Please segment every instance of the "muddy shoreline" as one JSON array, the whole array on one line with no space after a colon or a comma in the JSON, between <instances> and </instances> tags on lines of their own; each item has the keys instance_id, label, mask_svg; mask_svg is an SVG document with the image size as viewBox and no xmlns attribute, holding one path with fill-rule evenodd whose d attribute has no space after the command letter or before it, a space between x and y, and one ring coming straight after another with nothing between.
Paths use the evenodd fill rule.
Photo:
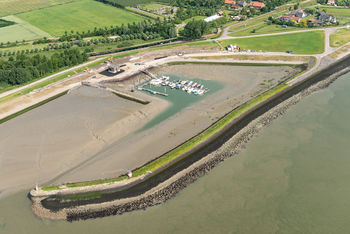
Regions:
<instances>
[{"instance_id":1,"label":"muddy shoreline","mask_svg":"<svg viewBox=\"0 0 350 234\"><path fill-rule=\"evenodd\" d=\"M291 106L295 104L304 97L319 89L327 86L343 73L338 71L342 70L348 66L350 62L350 56L326 69L315 74L305 81L287 89L273 98L262 103L227 126L223 130L218 137L206 142L206 146L201 149L195 149L186 159L179 162L153 177L153 181L146 180L143 185L133 190L128 190L124 196L120 196L121 199L129 197L134 197L136 198L123 204L115 205L108 207L91 209L87 207L81 208L69 208L65 211L67 221L100 217L118 214L138 209L143 209L149 206L155 205L165 201L173 196L179 191L198 178L206 173L223 160L237 153L246 142L258 131L264 126L268 124L274 119L281 115ZM225 148L225 142L232 141L233 136L235 143L233 152L222 152L221 148ZM153 188L159 189L157 191L153 191L152 194L141 195ZM164 185L168 180L170 181L174 175L178 178L173 182ZM201 161L206 158L206 162ZM200 165L194 165L200 163Z\"/></svg>"}]
</instances>

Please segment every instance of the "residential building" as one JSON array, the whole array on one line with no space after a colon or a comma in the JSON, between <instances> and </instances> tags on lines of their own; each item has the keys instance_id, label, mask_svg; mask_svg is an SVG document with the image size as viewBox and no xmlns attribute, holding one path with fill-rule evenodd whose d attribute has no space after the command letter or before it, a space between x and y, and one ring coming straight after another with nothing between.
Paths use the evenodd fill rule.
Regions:
<instances>
[{"instance_id":1,"label":"residential building","mask_svg":"<svg viewBox=\"0 0 350 234\"><path fill-rule=\"evenodd\" d=\"M213 15L204 19L205 22L210 22L220 18L222 16L217 14L215 15Z\"/></svg>"},{"instance_id":2,"label":"residential building","mask_svg":"<svg viewBox=\"0 0 350 234\"><path fill-rule=\"evenodd\" d=\"M336 1L334 0L328 0L327 5L336 6L337 6L336 3Z\"/></svg>"},{"instance_id":3,"label":"residential building","mask_svg":"<svg viewBox=\"0 0 350 234\"><path fill-rule=\"evenodd\" d=\"M265 7L265 4L262 2L253 1L250 3L250 7L252 8L256 8L255 9L259 10L264 7Z\"/></svg>"},{"instance_id":4,"label":"residential building","mask_svg":"<svg viewBox=\"0 0 350 234\"><path fill-rule=\"evenodd\" d=\"M293 11L288 14L301 18L303 18L307 16L307 13L303 10L305 9L300 9Z\"/></svg>"},{"instance_id":5,"label":"residential building","mask_svg":"<svg viewBox=\"0 0 350 234\"><path fill-rule=\"evenodd\" d=\"M307 23L312 25L315 26L322 26L323 24L323 22L319 20L313 19L309 19L308 18Z\"/></svg>"},{"instance_id":6,"label":"residential building","mask_svg":"<svg viewBox=\"0 0 350 234\"><path fill-rule=\"evenodd\" d=\"M239 1L238 4L240 7L245 7L247 5L246 1Z\"/></svg>"},{"instance_id":7,"label":"residential building","mask_svg":"<svg viewBox=\"0 0 350 234\"><path fill-rule=\"evenodd\" d=\"M236 1L234 0L225 0L225 2L224 3L228 5L235 5L236 3Z\"/></svg>"},{"instance_id":8,"label":"residential building","mask_svg":"<svg viewBox=\"0 0 350 234\"><path fill-rule=\"evenodd\" d=\"M322 11L319 16L319 20L325 23L331 23L333 24L337 22L336 17L329 15L328 15L323 11Z\"/></svg>"},{"instance_id":9,"label":"residential building","mask_svg":"<svg viewBox=\"0 0 350 234\"><path fill-rule=\"evenodd\" d=\"M236 5L231 5L231 9L236 10L240 9L240 6Z\"/></svg>"}]
</instances>

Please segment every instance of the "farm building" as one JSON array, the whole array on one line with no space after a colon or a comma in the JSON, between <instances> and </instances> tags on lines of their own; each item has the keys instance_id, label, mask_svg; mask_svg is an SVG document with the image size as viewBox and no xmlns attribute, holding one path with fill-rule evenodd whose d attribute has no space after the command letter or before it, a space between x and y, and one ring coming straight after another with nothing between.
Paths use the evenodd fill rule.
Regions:
<instances>
[{"instance_id":1,"label":"farm building","mask_svg":"<svg viewBox=\"0 0 350 234\"><path fill-rule=\"evenodd\" d=\"M204 19L205 22L210 22L220 18L221 17L223 17L221 15L217 14L215 15L213 15Z\"/></svg>"}]
</instances>

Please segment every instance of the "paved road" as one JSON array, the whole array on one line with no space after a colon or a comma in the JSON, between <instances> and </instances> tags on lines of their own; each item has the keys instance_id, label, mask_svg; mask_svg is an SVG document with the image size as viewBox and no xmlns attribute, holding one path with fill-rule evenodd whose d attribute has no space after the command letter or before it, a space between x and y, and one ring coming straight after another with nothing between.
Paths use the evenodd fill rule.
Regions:
<instances>
[{"instance_id":1,"label":"paved road","mask_svg":"<svg viewBox=\"0 0 350 234\"><path fill-rule=\"evenodd\" d=\"M0 94L0 98L7 96L14 93L33 86L46 80L51 79L67 72L72 71L79 68L86 66L95 62L103 59L105 57L103 57L79 65L65 70L54 74L44 78L31 83L20 87L15 89L10 90L6 92Z\"/></svg>"}]
</instances>

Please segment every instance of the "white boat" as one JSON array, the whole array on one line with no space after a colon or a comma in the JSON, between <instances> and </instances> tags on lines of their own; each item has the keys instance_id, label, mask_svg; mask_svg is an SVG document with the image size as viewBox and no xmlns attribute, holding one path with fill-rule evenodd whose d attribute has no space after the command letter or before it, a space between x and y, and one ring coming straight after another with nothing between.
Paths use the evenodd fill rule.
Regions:
<instances>
[{"instance_id":1,"label":"white boat","mask_svg":"<svg viewBox=\"0 0 350 234\"><path fill-rule=\"evenodd\" d=\"M162 78L163 80L167 81L171 78L168 76L162 76Z\"/></svg>"},{"instance_id":2,"label":"white boat","mask_svg":"<svg viewBox=\"0 0 350 234\"><path fill-rule=\"evenodd\" d=\"M158 86L162 83L162 80L160 79L152 79L150 82L151 85Z\"/></svg>"}]
</instances>

